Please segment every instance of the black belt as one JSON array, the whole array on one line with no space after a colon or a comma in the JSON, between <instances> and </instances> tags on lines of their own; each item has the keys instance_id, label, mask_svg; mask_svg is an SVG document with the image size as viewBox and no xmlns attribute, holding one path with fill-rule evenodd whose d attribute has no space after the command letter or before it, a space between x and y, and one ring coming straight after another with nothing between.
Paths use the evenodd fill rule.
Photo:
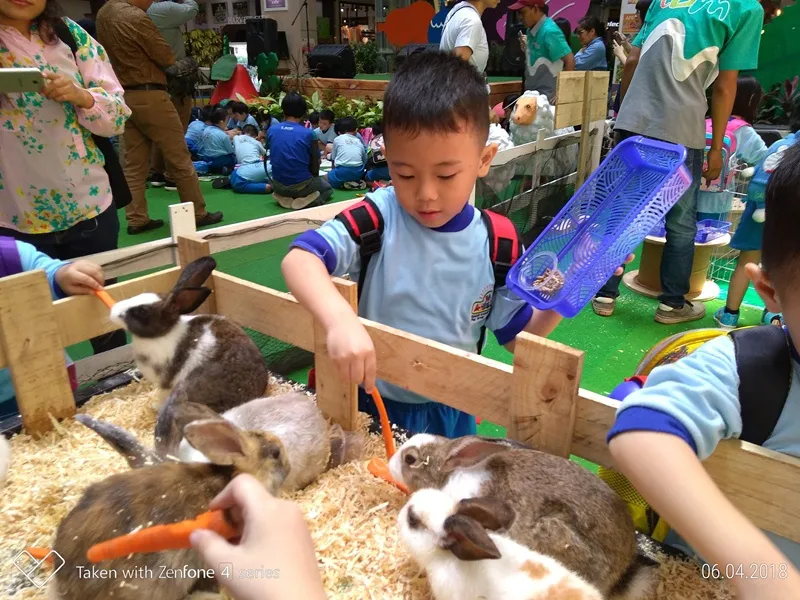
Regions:
<instances>
[{"instance_id":1,"label":"black belt","mask_svg":"<svg viewBox=\"0 0 800 600\"><path fill-rule=\"evenodd\" d=\"M167 91L167 87L163 84L148 83L146 84L141 84L137 85L125 86L122 88L126 91Z\"/></svg>"}]
</instances>

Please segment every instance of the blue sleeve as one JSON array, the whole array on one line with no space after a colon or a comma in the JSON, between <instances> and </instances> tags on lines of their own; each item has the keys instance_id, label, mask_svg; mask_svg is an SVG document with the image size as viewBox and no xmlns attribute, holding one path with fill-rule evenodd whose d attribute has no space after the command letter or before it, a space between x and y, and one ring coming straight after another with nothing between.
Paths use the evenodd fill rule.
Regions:
<instances>
[{"instance_id":1,"label":"blue sleeve","mask_svg":"<svg viewBox=\"0 0 800 600\"><path fill-rule=\"evenodd\" d=\"M34 246L17 240L16 244L20 256L22 269L24 271L28 271L40 269L44 270L54 299L60 299L67 296L60 288L55 279L56 272L68 263L51 258L47 255L39 251Z\"/></svg>"},{"instance_id":2,"label":"blue sleeve","mask_svg":"<svg viewBox=\"0 0 800 600\"><path fill-rule=\"evenodd\" d=\"M657 368L648 377L644 388L627 397L618 410L616 421L608 436L609 440L617 435L630 431L649 431L671 433L687 441L702 461L711 455L721 440L739 437L742 429L741 409L738 396L739 382L733 343L728 336L720 336L699 348L694 352L675 363Z\"/></svg>"},{"instance_id":3,"label":"blue sleeve","mask_svg":"<svg viewBox=\"0 0 800 600\"><path fill-rule=\"evenodd\" d=\"M495 334L498 344L504 345L510 342L523 330L530 320L533 314L533 309L529 304L521 299L505 286L495 292L492 309L487 320L487 327Z\"/></svg>"},{"instance_id":4,"label":"blue sleeve","mask_svg":"<svg viewBox=\"0 0 800 600\"><path fill-rule=\"evenodd\" d=\"M599 44L591 43L585 50L583 49L575 55L575 70L590 70L602 68L607 68L607 61L605 47L603 44Z\"/></svg>"},{"instance_id":5,"label":"blue sleeve","mask_svg":"<svg viewBox=\"0 0 800 600\"><path fill-rule=\"evenodd\" d=\"M750 126L743 126L736 131L737 144L736 153L737 158L750 165L755 165L761 162L765 157L768 151L768 147L758 133Z\"/></svg>"},{"instance_id":6,"label":"blue sleeve","mask_svg":"<svg viewBox=\"0 0 800 600\"><path fill-rule=\"evenodd\" d=\"M338 137L333 141L333 145L331 153L331 160L334 165L336 164L337 160L337 155L339 147L341 146L341 142L340 142Z\"/></svg>"}]
</instances>

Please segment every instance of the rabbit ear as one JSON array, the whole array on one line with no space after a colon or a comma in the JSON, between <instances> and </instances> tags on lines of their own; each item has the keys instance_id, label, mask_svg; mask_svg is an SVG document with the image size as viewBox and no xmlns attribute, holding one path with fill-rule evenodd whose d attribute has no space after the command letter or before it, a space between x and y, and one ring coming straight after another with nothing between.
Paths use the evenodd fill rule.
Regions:
<instances>
[{"instance_id":1,"label":"rabbit ear","mask_svg":"<svg viewBox=\"0 0 800 600\"><path fill-rule=\"evenodd\" d=\"M172 454L177 452L180 442L184 435L184 427L194 421L206 419L221 419L217 413L205 405L188 401L188 396L179 386L171 395L159 412L155 428L155 447L161 455Z\"/></svg>"},{"instance_id":2,"label":"rabbit ear","mask_svg":"<svg viewBox=\"0 0 800 600\"><path fill-rule=\"evenodd\" d=\"M211 289L204 287L197 287L193 288L184 288L172 291L166 301L180 314L189 314L198 308L208 297L211 293Z\"/></svg>"},{"instance_id":3,"label":"rabbit ear","mask_svg":"<svg viewBox=\"0 0 800 600\"><path fill-rule=\"evenodd\" d=\"M486 529L494 531L503 530L508 530L514 522L516 515L514 511L509 504L496 498L485 497L483 498L469 498L461 500L457 507L457 514L471 518Z\"/></svg>"},{"instance_id":4,"label":"rabbit ear","mask_svg":"<svg viewBox=\"0 0 800 600\"><path fill-rule=\"evenodd\" d=\"M442 471L447 472L451 471L457 468L466 468L474 466L497 453L509 450L509 445L474 437L470 437L456 444L449 453L442 466Z\"/></svg>"},{"instance_id":5,"label":"rabbit ear","mask_svg":"<svg viewBox=\"0 0 800 600\"><path fill-rule=\"evenodd\" d=\"M193 261L184 267L172 291L176 291L182 288L194 288L202 286L209 277L217 265L216 261L210 256L203 256Z\"/></svg>"},{"instance_id":6,"label":"rabbit ear","mask_svg":"<svg viewBox=\"0 0 800 600\"><path fill-rule=\"evenodd\" d=\"M483 527L478 522L464 515L456 514L447 518L444 523L445 536L441 544L443 548L449 550L459 559L469 561L489 559L499 559L501 555L497 547Z\"/></svg>"},{"instance_id":7,"label":"rabbit ear","mask_svg":"<svg viewBox=\"0 0 800 600\"><path fill-rule=\"evenodd\" d=\"M186 425L184 429L184 436L193 447L207 457L210 462L217 465L232 465L242 459L246 454L246 441L240 430L229 422L223 419L205 419L194 421Z\"/></svg>"}]
</instances>

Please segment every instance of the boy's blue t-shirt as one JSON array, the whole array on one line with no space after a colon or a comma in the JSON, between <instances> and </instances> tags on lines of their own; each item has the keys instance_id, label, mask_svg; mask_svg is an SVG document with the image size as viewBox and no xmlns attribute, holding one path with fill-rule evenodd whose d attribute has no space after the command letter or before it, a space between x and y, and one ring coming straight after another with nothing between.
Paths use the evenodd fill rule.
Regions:
<instances>
[{"instance_id":1,"label":"boy's blue t-shirt","mask_svg":"<svg viewBox=\"0 0 800 600\"><path fill-rule=\"evenodd\" d=\"M476 352L483 326L493 331L500 345L508 343L527 325L534 309L504 286L494 292L494 275L489 256L488 232L479 212L469 204L447 224L434 229L421 225L398 204L393 187L378 190L370 195L383 216L384 228L381 250L371 258L359 305L359 316L468 351ZM339 220L330 220L319 229L301 234L291 245L319 256L332 276L349 275L353 281L360 275L360 257L358 248ZM423 403L430 399L380 380L377 387L385 397L398 402Z\"/></svg>"},{"instance_id":2,"label":"boy's blue t-shirt","mask_svg":"<svg viewBox=\"0 0 800 600\"><path fill-rule=\"evenodd\" d=\"M229 136L226 132L215 126L209 126L203 133L201 140L201 147L202 151L198 153L204 158L214 158L216 157L235 154L234 148Z\"/></svg>"},{"instance_id":3,"label":"boy's blue t-shirt","mask_svg":"<svg viewBox=\"0 0 800 600\"><path fill-rule=\"evenodd\" d=\"M242 129L246 125L252 125L258 129L258 123L253 115L248 115L246 119L241 121L237 120L233 117L229 118L226 124L226 129Z\"/></svg>"},{"instance_id":4,"label":"boy's blue t-shirt","mask_svg":"<svg viewBox=\"0 0 800 600\"><path fill-rule=\"evenodd\" d=\"M59 299L66 296L56 283L55 278L56 272L67 263L63 261L51 258L31 245L17 240L16 244L23 272L41 269L45 271L53 299ZM9 369L0 369L0 419L18 413L18 408L14 400L15 394Z\"/></svg>"},{"instance_id":5,"label":"boy's blue t-shirt","mask_svg":"<svg viewBox=\"0 0 800 600\"><path fill-rule=\"evenodd\" d=\"M721 336L704 344L691 354L672 364L656 368L648 377L644 387L625 398L618 410L616 420L608 436L609 440L622 433L633 431L651 431L672 434L686 441L703 461L708 458L721 440L740 437L742 430L741 406L739 400L739 380L734 345L729 336ZM800 366L795 353L792 382L783 411L773 432L762 447L800 458ZM780 537L781 547L795 564L800 566L800 545Z\"/></svg>"},{"instance_id":6,"label":"boy's blue t-shirt","mask_svg":"<svg viewBox=\"0 0 800 600\"><path fill-rule=\"evenodd\" d=\"M261 162L261 157L265 155L266 151L262 143L255 138L245 135L237 135L233 141L234 149L235 147L236 162L241 165L256 163Z\"/></svg>"},{"instance_id":7,"label":"boy's blue t-shirt","mask_svg":"<svg viewBox=\"0 0 800 600\"><path fill-rule=\"evenodd\" d=\"M336 134L332 124L326 131L322 131L321 127L317 127L314 131L315 139L326 144L335 142Z\"/></svg>"},{"instance_id":8,"label":"boy's blue t-shirt","mask_svg":"<svg viewBox=\"0 0 800 600\"><path fill-rule=\"evenodd\" d=\"M313 130L305 128L302 124L289 121L285 121L269 128L268 137L270 152L270 160L273 179L285 186L295 185L307 181L312 178L310 167L312 151L316 152Z\"/></svg>"},{"instance_id":9,"label":"boy's blue t-shirt","mask_svg":"<svg viewBox=\"0 0 800 600\"><path fill-rule=\"evenodd\" d=\"M331 155L331 159L335 167L363 167L367 161L367 150L362 140L352 134L343 134L335 138Z\"/></svg>"},{"instance_id":10,"label":"boy's blue t-shirt","mask_svg":"<svg viewBox=\"0 0 800 600\"><path fill-rule=\"evenodd\" d=\"M196 143L199 142L206 127L206 124L202 121L192 121L188 126L186 131L185 138L192 141Z\"/></svg>"}]
</instances>

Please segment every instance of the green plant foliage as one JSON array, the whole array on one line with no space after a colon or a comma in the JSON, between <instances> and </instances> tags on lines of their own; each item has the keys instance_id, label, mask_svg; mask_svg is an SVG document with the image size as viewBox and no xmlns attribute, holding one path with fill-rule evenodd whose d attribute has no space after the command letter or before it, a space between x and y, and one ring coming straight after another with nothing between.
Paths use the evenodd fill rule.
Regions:
<instances>
[{"instance_id":1,"label":"green plant foliage","mask_svg":"<svg viewBox=\"0 0 800 600\"><path fill-rule=\"evenodd\" d=\"M258 76L261 81L260 96L268 96L280 93L281 85L281 80L277 75L277 71L279 62L277 54L272 52L268 54L260 53L257 57L257 68Z\"/></svg>"},{"instance_id":2,"label":"green plant foliage","mask_svg":"<svg viewBox=\"0 0 800 600\"><path fill-rule=\"evenodd\" d=\"M184 41L187 53L195 58L199 66L211 68L216 60L222 55L222 38L219 33L213 30L194 29L184 34Z\"/></svg>"},{"instance_id":3,"label":"green plant foliage","mask_svg":"<svg viewBox=\"0 0 800 600\"><path fill-rule=\"evenodd\" d=\"M767 94L765 94L759 107L757 122L766 122L778 125L788 124L791 117L794 112L800 110L800 76L796 76L791 80L787 80L782 83L775 83Z\"/></svg>"},{"instance_id":4,"label":"green plant foliage","mask_svg":"<svg viewBox=\"0 0 800 600\"><path fill-rule=\"evenodd\" d=\"M378 45L374 42L369 42L365 43L358 43L350 44L355 56L357 73L362 73L369 74L382 72L382 65L385 61L382 60L379 52Z\"/></svg>"},{"instance_id":5,"label":"green plant foliage","mask_svg":"<svg viewBox=\"0 0 800 600\"><path fill-rule=\"evenodd\" d=\"M319 111L325 108L331 109L337 119L347 116L353 116L358 122L360 127L368 127L380 122L383 116L383 102L373 100L369 98L346 98L338 95L332 102L323 103L317 91L311 97L304 97L311 111ZM285 95L282 91L278 96L268 95L247 101L251 114L264 117L268 115L279 119L283 116L280 106Z\"/></svg>"}]
</instances>

